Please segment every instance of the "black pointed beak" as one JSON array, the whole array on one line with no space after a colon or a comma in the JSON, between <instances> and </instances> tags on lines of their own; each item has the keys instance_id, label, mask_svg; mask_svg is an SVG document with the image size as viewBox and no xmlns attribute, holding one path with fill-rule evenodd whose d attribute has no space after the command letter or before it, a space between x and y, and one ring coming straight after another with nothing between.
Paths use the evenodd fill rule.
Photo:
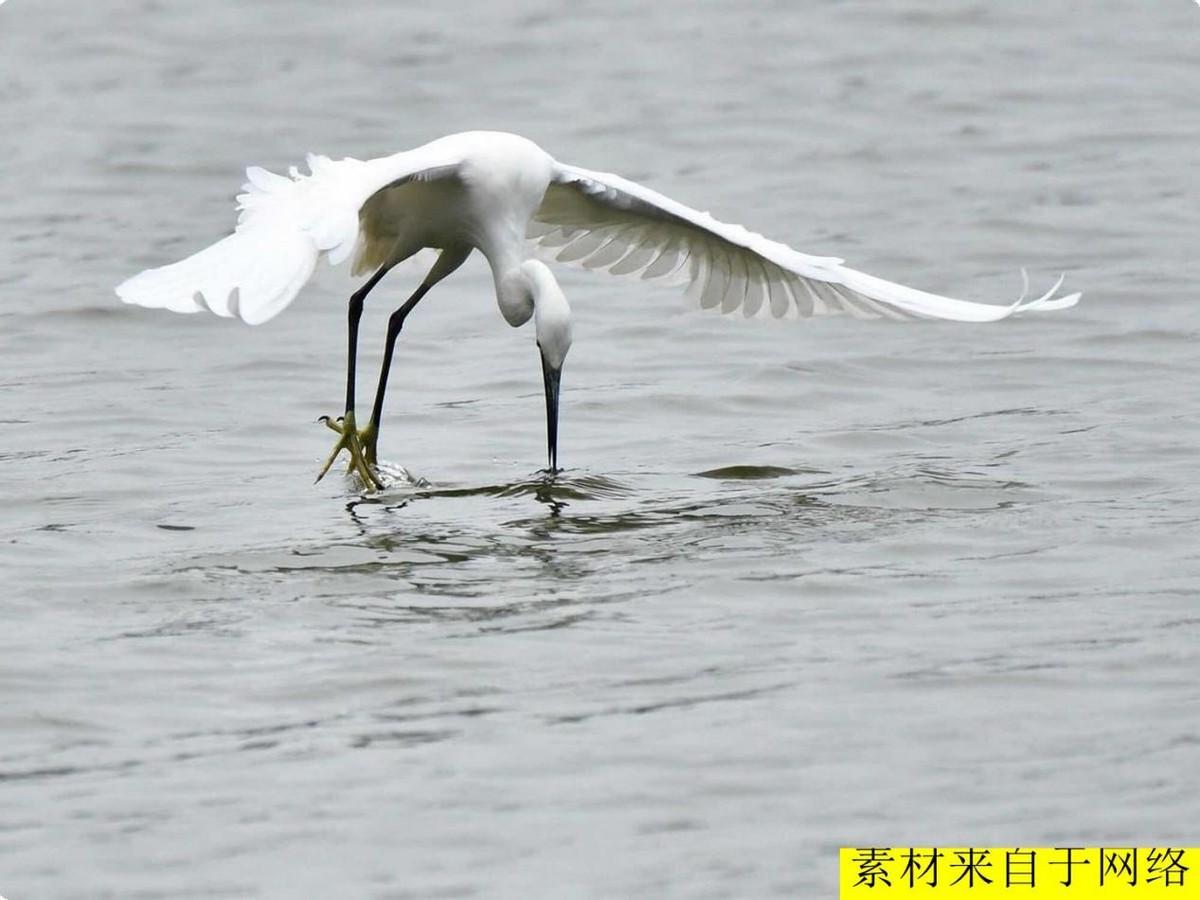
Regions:
<instances>
[{"instance_id":1,"label":"black pointed beak","mask_svg":"<svg viewBox=\"0 0 1200 900\"><path fill-rule=\"evenodd\" d=\"M548 452L549 472L554 473L558 472L557 461L557 440L559 400L561 368L555 368L548 364L543 353L541 356L546 402Z\"/></svg>"}]
</instances>

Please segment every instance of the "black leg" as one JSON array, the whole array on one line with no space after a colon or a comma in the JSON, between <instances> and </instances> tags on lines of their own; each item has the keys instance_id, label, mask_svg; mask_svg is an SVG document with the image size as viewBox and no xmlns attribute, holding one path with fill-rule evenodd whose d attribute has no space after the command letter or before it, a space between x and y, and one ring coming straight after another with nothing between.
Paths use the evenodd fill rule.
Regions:
<instances>
[{"instance_id":1,"label":"black leg","mask_svg":"<svg viewBox=\"0 0 1200 900\"><path fill-rule=\"evenodd\" d=\"M390 268L385 266L379 269L364 285L351 296L348 307L348 357L345 413L349 415L353 413L355 405L355 388L358 330L365 298L384 276Z\"/></svg>"},{"instance_id":2,"label":"black leg","mask_svg":"<svg viewBox=\"0 0 1200 900\"><path fill-rule=\"evenodd\" d=\"M441 250L437 261L422 283L404 305L393 313L389 320L385 352L371 419L365 429L357 430L354 413L356 356L358 328L365 297L391 266L382 268L351 298L349 310L349 355L347 375L347 407L342 423L336 424L324 419L327 426L342 436L317 479L323 476L342 449L347 449L351 456L351 469L357 472L370 489L382 487L373 468L377 462L376 450L378 430L395 343L407 316L432 286L459 267L467 258L471 251L467 246Z\"/></svg>"},{"instance_id":3,"label":"black leg","mask_svg":"<svg viewBox=\"0 0 1200 900\"><path fill-rule=\"evenodd\" d=\"M365 298L389 270L389 266L383 266L358 290L353 293L348 304L348 351L346 401L344 415L339 425L324 415L320 420L341 436L318 474L317 481L322 479L342 450L347 450L351 456L350 471L356 471L368 489L375 489L381 486L365 458L359 433L356 428L354 412L356 394L355 385L358 331Z\"/></svg>"},{"instance_id":4,"label":"black leg","mask_svg":"<svg viewBox=\"0 0 1200 900\"><path fill-rule=\"evenodd\" d=\"M371 436L372 443L377 440L384 400L395 344L407 316L431 288L431 284L426 282L421 284L410 298L389 317L384 354L381 366L380 376L368 430Z\"/></svg>"}]
</instances>

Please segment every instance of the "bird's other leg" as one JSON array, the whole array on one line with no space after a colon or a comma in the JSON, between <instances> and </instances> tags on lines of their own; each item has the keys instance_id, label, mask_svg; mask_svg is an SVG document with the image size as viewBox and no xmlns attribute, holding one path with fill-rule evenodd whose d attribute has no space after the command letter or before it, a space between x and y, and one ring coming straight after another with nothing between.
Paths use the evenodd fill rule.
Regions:
<instances>
[{"instance_id":1,"label":"bird's other leg","mask_svg":"<svg viewBox=\"0 0 1200 900\"><path fill-rule=\"evenodd\" d=\"M381 487L379 481L371 471L362 451L361 438L355 424L356 364L359 323L362 315L365 298L391 268L384 265L360 288L352 294L348 306L348 352L346 397L344 414L336 423L327 416L320 418L325 424L341 436L317 476L317 482L322 479L343 449L350 454L350 471L357 472L369 489Z\"/></svg>"},{"instance_id":2,"label":"bird's other leg","mask_svg":"<svg viewBox=\"0 0 1200 900\"><path fill-rule=\"evenodd\" d=\"M406 318L430 289L462 265L472 252L471 247L462 245L442 249L436 261L420 285L403 306L393 312L389 319L384 356L382 361L379 381L369 423L361 434L367 460L372 467L377 464L377 443L386 388L395 345Z\"/></svg>"},{"instance_id":3,"label":"bird's other leg","mask_svg":"<svg viewBox=\"0 0 1200 900\"><path fill-rule=\"evenodd\" d=\"M373 466L377 464L377 443L385 394L395 345L406 318L430 289L432 284L424 281L409 299L389 317L384 353L381 365L379 380L370 420L367 426L361 434L363 447L368 464Z\"/></svg>"}]
</instances>

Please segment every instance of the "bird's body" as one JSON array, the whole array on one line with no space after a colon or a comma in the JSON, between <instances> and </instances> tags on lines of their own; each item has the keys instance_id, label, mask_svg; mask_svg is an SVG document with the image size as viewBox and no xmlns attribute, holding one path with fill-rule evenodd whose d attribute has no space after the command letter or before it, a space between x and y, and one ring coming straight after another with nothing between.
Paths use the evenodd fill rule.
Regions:
<instances>
[{"instance_id":1,"label":"bird's body","mask_svg":"<svg viewBox=\"0 0 1200 900\"><path fill-rule=\"evenodd\" d=\"M397 188L374 191L359 209L359 244L352 271L357 275L400 262L422 249L440 249L458 257L476 248L486 257L497 280L498 295L507 321L517 326L529 318L511 315L499 287L504 278L528 258L525 235L528 224L546 192L553 170L553 159L534 143L518 136L500 133L464 133L439 139L415 151L430 157L456 160L453 177L437 177L407 182ZM404 153L365 164L386 174L371 176L376 182L396 168L404 169L413 164Z\"/></svg>"},{"instance_id":2,"label":"bird's body","mask_svg":"<svg viewBox=\"0 0 1200 900\"><path fill-rule=\"evenodd\" d=\"M408 312L432 286L455 270L476 249L491 266L500 312L513 327L534 319L546 383L551 468L555 467L558 379L571 339L569 308L551 272L534 254L616 274L690 285L701 307L783 318L845 313L860 317L931 318L973 322L994 321L1022 311L1066 308L1080 296L1053 297L1058 285L1038 299L1000 306L963 301L915 290L847 268L840 259L806 255L735 225L729 225L620 177L562 164L526 138L498 132L467 132L441 138L416 149L372 160L309 158L310 174L277 175L258 168L248 169L236 233L184 260L134 276L116 289L125 302L183 312L210 311L258 325L282 311L308 281L321 254L336 264L354 254L353 272L375 274L350 302L350 354L346 414L338 449L349 449L360 474L371 485L370 467L393 345ZM374 414L358 448L353 418L354 370L358 318L366 294L391 267L426 247L440 250L439 259L409 302L392 316Z\"/></svg>"}]
</instances>

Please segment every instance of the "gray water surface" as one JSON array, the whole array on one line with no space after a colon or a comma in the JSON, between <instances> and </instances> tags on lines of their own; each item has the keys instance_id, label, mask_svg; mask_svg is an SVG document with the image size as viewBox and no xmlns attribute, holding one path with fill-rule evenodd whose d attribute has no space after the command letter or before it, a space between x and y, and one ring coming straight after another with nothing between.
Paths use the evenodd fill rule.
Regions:
<instances>
[{"instance_id":1,"label":"gray water surface","mask_svg":"<svg viewBox=\"0 0 1200 900\"><path fill-rule=\"evenodd\" d=\"M12 0L0 9L0 888L5 897L832 897L838 845L1195 844L1200 726L1197 279L1200 11L1193 2L869 2L445 4ZM1061 271L1086 296L1078 309L983 326L844 321L750 322L692 311L676 293L563 268L577 333L564 378L560 479L545 484L542 390L532 332L505 327L479 259L437 289L408 322L398 355L380 450L430 483L365 499L340 475L311 483L333 435L314 421L341 403L348 274L325 266L287 314L263 327L120 306L111 287L135 271L189 254L226 233L245 164L283 169L311 150L366 158L480 126L523 132L560 159L619 173L793 245L914 286L1000 303L1016 297L1023 265L1045 286ZM367 304L360 380L367 405L387 318L421 274L394 272Z\"/></svg>"}]
</instances>

